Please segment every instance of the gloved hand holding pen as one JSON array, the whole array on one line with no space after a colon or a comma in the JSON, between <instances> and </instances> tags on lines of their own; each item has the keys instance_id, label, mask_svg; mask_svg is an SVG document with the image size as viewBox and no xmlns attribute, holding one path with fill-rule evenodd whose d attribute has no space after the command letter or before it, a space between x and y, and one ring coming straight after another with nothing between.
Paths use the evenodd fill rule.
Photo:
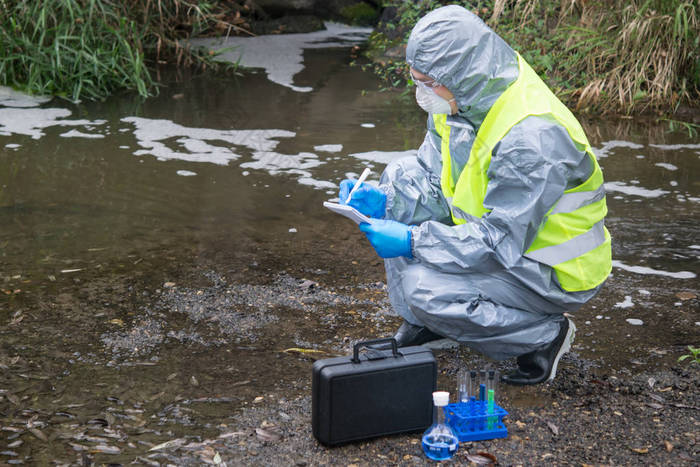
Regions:
<instances>
[{"instance_id":1,"label":"gloved hand holding pen","mask_svg":"<svg viewBox=\"0 0 700 467\"><path fill-rule=\"evenodd\" d=\"M342 204L348 204L367 216L380 219L384 217L386 204L386 195L380 189L368 184L362 183L363 176L357 181L348 179L341 182L340 185L339 199ZM353 192L356 182L360 184ZM349 196L352 191L352 197Z\"/></svg>"}]
</instances>

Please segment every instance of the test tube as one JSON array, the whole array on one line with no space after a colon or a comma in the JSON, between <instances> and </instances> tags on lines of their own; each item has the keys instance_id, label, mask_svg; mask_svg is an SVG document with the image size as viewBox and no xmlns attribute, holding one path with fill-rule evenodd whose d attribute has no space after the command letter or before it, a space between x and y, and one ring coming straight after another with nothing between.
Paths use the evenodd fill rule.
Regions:
<instances>
[{"instance_id":1,"label":"test tube","mask_svg":"<svg viewBox=\"0 0 700 467\"><path fill-rule=\"evenodd\" d=\"M486 371L484 370L480 370L479 375L479 400L482 401L486 401L486 386L487 382L486 375Z\"/></svg>"},{"instance_id":2,"label":"test tube","mask_svg":"<svg viewBox=\"0 0 700 467\"><path fill-rule=\"evenodd\" d=\"M462 370L459 374L459 379L458 390L459 398L458 402L463 403L468 403L471 389L471 383L470 372L467 370Z\"/></svg>"},{"instance_id":3,"label":"test tube","mask_svg":"<svg viewBox=\"0 0 700 467\"><path fill-rule=\"evenodd\" d=\"M492 369L493 370L489 370L488 374L487 391L489 390L493 390L494 394L494 401L495 399L495 395L497 387L497 384L496 371Z\"/></svg>"},{"instance_id":4,"label":"test tube","mask_svg":"<svg viewBox=\"0 0 700 467\"><path fill-rule=\"evenodd\" d=\"M470 378L469 393L471 398L476 399L477 397L477 388L478 384L477 379L477 371L475 370L471 370L469 374Z\"/></svg>"},{"instance_id":5,"label":"test tube","mask_svg":"<svg viewBox=\"0 0 700 467\"><path fill-rule=\"evenodd\" d=\"M494 404L495 406L494 397L494 390L489 388L487 399L487 412L489 415L487 419L487 429L492 430L494 427L496 419L496 416L494 416Z\"/></svg>"}]
</instances>

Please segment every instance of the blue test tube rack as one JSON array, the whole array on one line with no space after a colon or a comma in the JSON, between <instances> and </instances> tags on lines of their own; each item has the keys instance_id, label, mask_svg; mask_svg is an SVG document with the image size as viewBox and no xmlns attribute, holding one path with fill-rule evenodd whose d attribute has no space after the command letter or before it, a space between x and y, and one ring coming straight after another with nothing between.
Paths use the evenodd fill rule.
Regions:
<instances>
[{"instance_id":1,"label":"blue test tube rack","mask_svg":"<svg viewBox=\"0 0 700 467\"><path fill-rule=\"evenodd\" d=\"M482 401L472 398L466 403L461 402L449 404L444 408L446 421L454 430L457 435L460 442L474 441L501 438L507 437L508 433L507 428L503 422L503 417L508 415L507 411L494 403L493 412L489 414L487 401Z\"/></svg>"}]
</instances>

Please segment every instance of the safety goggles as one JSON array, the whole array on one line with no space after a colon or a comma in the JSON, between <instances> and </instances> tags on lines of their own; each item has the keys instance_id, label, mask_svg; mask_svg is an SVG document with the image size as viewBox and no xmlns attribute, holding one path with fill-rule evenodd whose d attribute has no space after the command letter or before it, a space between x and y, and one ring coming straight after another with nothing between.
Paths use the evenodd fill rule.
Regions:
<instances>
[{"instance_id":1,"label":"safety goggles","mask_svg":"<svg viewBox=\"0 0 700 467\"><path fill-rule=\"evenodd\" d=\"M430 89L436 88L442 86L433 79L422 80L417 78L413 73L409 71L412 81L416 84L423 87Z\"/></svg>"}]
</instances>

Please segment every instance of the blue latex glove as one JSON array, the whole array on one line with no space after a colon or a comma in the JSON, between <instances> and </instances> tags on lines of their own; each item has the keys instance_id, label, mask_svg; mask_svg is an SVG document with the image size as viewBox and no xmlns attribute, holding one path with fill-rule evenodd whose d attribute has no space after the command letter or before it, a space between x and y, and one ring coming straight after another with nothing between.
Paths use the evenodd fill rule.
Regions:
<instances>
[{"instance_id":1,"label":"blue latex glove","mask_svg":"<svg viewBox=\"0 0 700 467\"><path fill-rule=\"evenodd\" d=\"M365 234L379 256L383 258L392 258L400 256L404 256L409 258L413 258L411 247L411 229L408 225L392 220L373 220L371 224L367 223L361 223L359 227Z\"/></svg>"},{"instance_id":2,"label":"blue latex glove","mask_svg":"<svg viewBox=\"0 0 700 467\"><path fill-rule=\"evenodd\" d=\"M366 215L370 217L380 219L384 217L386 204L386 195L379 189L363 182L358 189L352 194L349 205ZM347 197L357 181L348 179L341 182L339 196L341 204L347 204Z\"/></svg>"}]
</instances>

